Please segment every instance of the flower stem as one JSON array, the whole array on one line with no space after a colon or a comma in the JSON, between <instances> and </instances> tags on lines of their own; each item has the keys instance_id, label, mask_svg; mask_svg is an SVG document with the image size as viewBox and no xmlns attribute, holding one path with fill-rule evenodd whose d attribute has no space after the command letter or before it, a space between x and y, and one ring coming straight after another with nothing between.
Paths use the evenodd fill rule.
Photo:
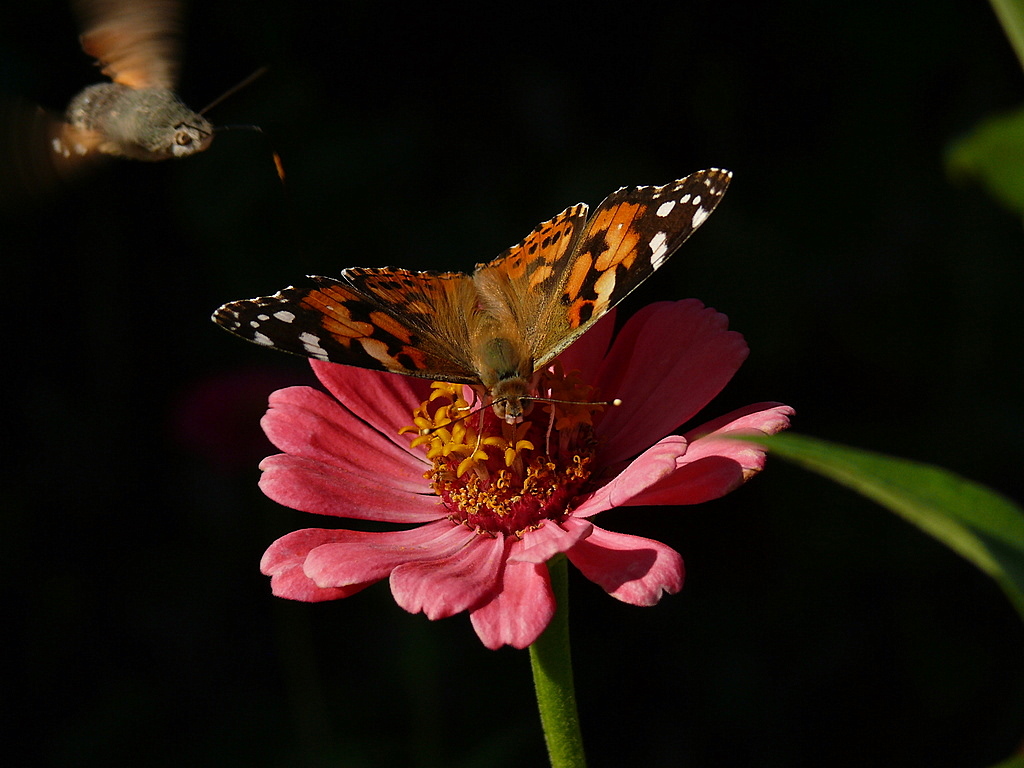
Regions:
<instances>
[{"instance_id":1,"label":"flower stem","mask_svg":"<svg viewBox=\"0 0 1024 768\"><path fill-rule=\"evenodd\" d=\"M548 564L557 609L548 627L530 647L530 658L539 709L550 761L552 768L584 768L586 763L584 754L574 689L568 621L568 562L564 555L552 559Z\"/></svg>"}]
</instances>

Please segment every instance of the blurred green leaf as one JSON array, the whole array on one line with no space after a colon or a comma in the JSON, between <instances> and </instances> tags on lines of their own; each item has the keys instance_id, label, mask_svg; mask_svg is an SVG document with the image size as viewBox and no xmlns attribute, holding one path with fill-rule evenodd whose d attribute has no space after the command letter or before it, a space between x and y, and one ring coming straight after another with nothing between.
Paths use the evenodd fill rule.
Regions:
<instances>
[{"instance_id":1,"label":"blurred green leaf","mask_svg":"<svg viewBox=\"0 0 1024 768\"><path fill-rule=\"evenodd\" d=\"M948 546L996 580L1024 619L1024 511L1005 497L981 485L934 466L853 448L791 433L756 439L774 454L787 459L855 490L895 512Z\"/></svg>"},{"instance_id":2,"label":"blurred green leaf","mask_svg":"<svg viewBox=\"0 0 1024 768\"><path fill-rule=\"evenodd\" d=\"M990 768L1024 768L1024 755L1018 754Z\"/></svg>"},{"instance_id":3,"label":"blurred green leaf","mask_svg":"<svg viewBox=\"0 0 1024 768\"><path fill-rule=\"evenodd\" d=\"M1024 65L1024 0L991 0L991 4L1023 67Z\"/></svg>"},{"instance_id":4,"label":"blurred green leaf","mask_svg":"<svg viewBox=\"0 0 1024 768\"><path fill-rule=\"evenodd\" d=\"M989 118L981 123L968 135L952 145L947 154L947 167L952 176L966 176L978 179L999 202L1018 213L1024 213L1024 107L1013 112Z\"/></svg>"}]
</instances>

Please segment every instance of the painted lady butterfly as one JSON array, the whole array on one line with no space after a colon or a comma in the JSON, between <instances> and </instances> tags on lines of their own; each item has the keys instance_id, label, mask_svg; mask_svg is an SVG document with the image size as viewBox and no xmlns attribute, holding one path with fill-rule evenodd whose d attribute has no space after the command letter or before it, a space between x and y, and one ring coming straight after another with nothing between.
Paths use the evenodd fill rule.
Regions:
<instances>
[{"instance_id":1,"label":"painted lady butterfly","mask_svg":"<svg viewBox=\"0 0 1024 768\"><path fill-rule=\"evenodd\" d=\"M472 275L454 272L415 272L392 267L344 269L341 280L312 275L309 287L289 287L272 296L228 303L216 310L211 319L228 330L258 344L325 361L484 387L497 416L512 424L522 419L523 401L530 398L533 376L655 271L707 219L725 193L732 173L710 168L664 186L622 188L607 197L588 220L586 204L573 205L490 262L477 265Z\"/></svg>"}]
</instances>

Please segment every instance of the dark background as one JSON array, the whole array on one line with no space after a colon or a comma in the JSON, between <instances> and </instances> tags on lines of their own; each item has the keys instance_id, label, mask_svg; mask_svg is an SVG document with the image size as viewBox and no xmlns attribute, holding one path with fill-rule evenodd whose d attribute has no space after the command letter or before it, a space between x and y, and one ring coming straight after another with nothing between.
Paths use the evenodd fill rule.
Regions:
<instances>
[{"instance_id":1,"label":"dark background","mask_svg":"<svg viewBox=\"0 0 1024 768\"><path fill-rule=\"evenodd\" d=\"M220 302L274 292L307 272L335 274L347 265L463 269L493 256L572 202L597 201L620 185L664 183L703 167L726 166L737 174L724 204L669 265L622 306L626 314L653 300L696 297L726 313L753 352L706 418L764 399L794 405L798 432L939 464L1021 499L1022 223L970 182L948 178L943 152L982 119L1021 103L1024 77L987 4L968 0L899 3L697 2L462 8L212 0L191 8L180 92L198 108L263 64L272 71L209 114L216 123L259 123L287 164L287 187L276 181L267 143L254 133L224 133L203 156L156 165L113 161L67 189L9 205L1 215L5 462L0 514L6 638L0 696L5 764L52 766L533 766L545 762L525 651L483 649L464 614L435 624L397 609L384 583L345 601L310 606L271 598L258 558L277 535L331 522L275 506L256 489L258 459L273 452L257 428L270 390L311 378L305 362L242 343L207 320ZM683 592L648 610L621 605L574 573L572 617L578 690L591 765L755 766L832 765L988 766L1019 744L1024 718L1024 630L997 586L937 543L869 502L776 460L765 474L729 497L701 507L621 510L601 516L604 527L655 537L683 552L689 573ZM75 19L64 2L32 2L5 8L0 51L3 90L58 110L97 75L77 46Z\"/></svg>"}]
</instances>

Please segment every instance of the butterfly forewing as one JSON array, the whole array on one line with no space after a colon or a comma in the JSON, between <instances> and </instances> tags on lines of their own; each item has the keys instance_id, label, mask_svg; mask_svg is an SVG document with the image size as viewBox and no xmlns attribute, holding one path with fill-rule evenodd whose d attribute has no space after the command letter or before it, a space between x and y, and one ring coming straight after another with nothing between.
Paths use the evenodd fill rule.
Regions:
<instances>
[{"instance_id":1,"label":"butterfly forewing","mask_svg":"<svg viewBox=\"0 0 1024 768\"><path fill-rule=\"evenodd\" d=\"M732 175L729 171L711 169L698 172L667 185L623 188L609 195L596 209L582 232L562 276L562 281L540 313L537 327L539 334L531 339L535 363L539 367L551 360L657 270L712 212L724 194Z\"/></svg>"},{"instance_id":2,"label":"butterfly forewing","mask_svg":"<svg viewBox=\"0 0 1024 768\"><path fill-rule=\"evenodd\" d=\"M213 320L227 330L255 343L302 356L376 370L382 370L434 379L471 383L478 380L462 352L457 357L430 325L423 323L423 313L410 314L403 311L403 305L382 306L379 297L362 293L355 285L325 277L313 276L311 286L286 288L274 295L224 304L214 313Z\"/></svg>"},{"instance_id":3,"label":"butterfly forewing","mask_svg":"<svg viewBox=\"0 0 1024 768\"><path fill-rule=\"evenodd\" d=\"M434 360L432 372L439 371L442 359L450 362L443 368L447 373L447 380L456 381L475 380L469 341L470 318L478 307L478 294L469 275L457 272L413 271L391 267L378 268L350 268L343 270L342 278L360 294L372 300L380 313L389 314L398 326L404 326L412 332L416 344L430 360Z\"/></svg>"}]
</instances>

